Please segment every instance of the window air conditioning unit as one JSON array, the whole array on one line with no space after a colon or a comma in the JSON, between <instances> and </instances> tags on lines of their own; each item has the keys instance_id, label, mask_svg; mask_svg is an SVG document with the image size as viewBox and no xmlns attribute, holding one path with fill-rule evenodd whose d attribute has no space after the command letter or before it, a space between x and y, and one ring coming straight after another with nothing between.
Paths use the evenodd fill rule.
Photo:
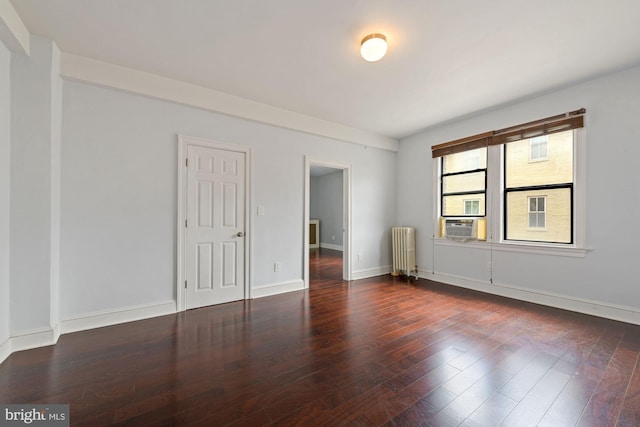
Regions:
<instances>
[{"instance_id":1,"label":"window air conditioning unit","mask_svg":"<svg viewBox=\"0 0 640 427\"><path fill-rule=\"evenodd\" d=\"M445 218L444 236L448 239L453 240L459 240L463 241L470 240L476 240L478 237L478 221L474 218Z\"/></svg>"}]
</instances>

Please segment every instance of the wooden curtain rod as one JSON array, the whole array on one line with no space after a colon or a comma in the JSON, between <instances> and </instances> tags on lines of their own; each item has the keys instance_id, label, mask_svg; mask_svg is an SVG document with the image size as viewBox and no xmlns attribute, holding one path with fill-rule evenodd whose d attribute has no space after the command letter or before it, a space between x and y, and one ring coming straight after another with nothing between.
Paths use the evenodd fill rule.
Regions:
<instances>
[{"instance_id":1,"label":"wooden curtain rod","mask_svg":"<svg viewBox=\"0 0 640 427\"><path fill-rule=\"evenodd\" d=\"M502 144L528 138L535 136L549 134L583 127L583 116L586 112L586 109L582 108L581 109L509 127L494 131L487 132L439 144L432 146L432 157L435 158L483 147Z\"/></svg>"},{"instance_id":2,"label":"wooden curtain rod","mask_svg":"<svg viewBox=\"0 0 640 427\"><path fill-rule=\"evenodd\" d=\"M573 117L583 115L586 113L586 109L582 108L581 109L545 118L510 127L501 129L496 131L493 131L493 135L498 135L504 133L522 130L525 129L540 125L548 124Z\"/></svg>"}]
</instances>

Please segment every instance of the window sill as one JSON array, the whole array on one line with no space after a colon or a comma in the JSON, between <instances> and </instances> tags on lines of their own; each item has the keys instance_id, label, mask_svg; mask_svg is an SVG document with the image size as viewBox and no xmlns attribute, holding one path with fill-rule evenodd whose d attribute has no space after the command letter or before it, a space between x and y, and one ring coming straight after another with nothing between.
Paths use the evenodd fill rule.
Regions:
<instances>
[{"instance_id":1,"label":"window sill","mask_svg":"<svg viewBox=\"0 0 640 427\"><path fill-rule=\"evenodd\" d=\"M468 241L464 242L439 238L434 238L434 244L438 246L443 246L460 247L509 252L522 253L530 253L554 256L563 256L567 257L584 258L589 249L585 248L580 248L569 245L543 244L537 243L524 243L520 242L516 243L504 242L494 243L487 241Z\"/></svg>"}]
</instances>

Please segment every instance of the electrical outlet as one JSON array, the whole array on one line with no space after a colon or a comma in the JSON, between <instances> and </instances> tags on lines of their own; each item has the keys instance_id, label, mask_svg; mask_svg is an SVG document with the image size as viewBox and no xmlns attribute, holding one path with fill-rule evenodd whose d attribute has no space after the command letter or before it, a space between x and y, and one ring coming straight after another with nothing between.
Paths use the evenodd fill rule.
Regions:
<instances>
[{"instance_id":1,"label":"electrical outlet","mask_svg":"<svg viewBox=\"0 0 640 427\"><path fill-rule=\"evenodd\" d=\"M333 240L335 240L335 235L332 235L331 238Z\"/></svg>"},{"instance_id":2,"label":"electrical outlet","mask_svg":"<svg viewBox=\"0 0 640 427\"><path fill-rule=\"evenodd\" d=\"M362 261L362 253L358 253L357 256L357 261Z\"/></svg>"},{"instance_id":3,"label":"electrical outlet","mask_svg":"<svg viewBox=\"0 0 640 427\"><path fill-rule=\"evenodd\" d=\"M275 262L274 265L274 272L279 272L280 270L281 265L280 262Z\"/></svg>"},{"instance_id":4,"label":"electrical outlet","mask_svg":"<svg viewBox=\"0 0 640 427\"><path fill-rule=\"evenodd\" d=\"M257 205L257 215L260 216L264 216L265 214L265 207L263 205L259 205L258 207Z\"/></svg>"}]
</instances>

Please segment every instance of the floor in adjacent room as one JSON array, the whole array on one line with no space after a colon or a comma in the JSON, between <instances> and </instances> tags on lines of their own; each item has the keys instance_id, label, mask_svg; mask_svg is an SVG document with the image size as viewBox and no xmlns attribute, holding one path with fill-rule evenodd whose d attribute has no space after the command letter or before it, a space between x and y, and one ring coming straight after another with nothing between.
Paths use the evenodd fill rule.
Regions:
<instances>
[{"instance_id":1,"label":"floor in adjacent room","mask_svg":"<svg viewBox=\"0 0 640 427\"><path fill-rule=\"evenodd\" d=\"M309 275L310 287L315 287L327 284L333 284L337 282L341 282L343 277L343 252L331 249L321 248L314 248L309 250Z\"/></svg>"},{"instance_id":2,"label":"floor in adjacent room","mask_svg":"<svg viewBox=\"0 0 640 427\"><path fill-rule=\"evenodd\" d=\"M422 280L416 281L386 276L350 282L329 278L330 259L308 290L189 311L184 313L64 335L55 346L14 353L0 367L0 403L70 403L72 425L184 425L285 426L289 425L510 426L637 426L640 422L640 372L636 369L640 350L640 327L502 298Z\"/></svg>"}]
</instances>

